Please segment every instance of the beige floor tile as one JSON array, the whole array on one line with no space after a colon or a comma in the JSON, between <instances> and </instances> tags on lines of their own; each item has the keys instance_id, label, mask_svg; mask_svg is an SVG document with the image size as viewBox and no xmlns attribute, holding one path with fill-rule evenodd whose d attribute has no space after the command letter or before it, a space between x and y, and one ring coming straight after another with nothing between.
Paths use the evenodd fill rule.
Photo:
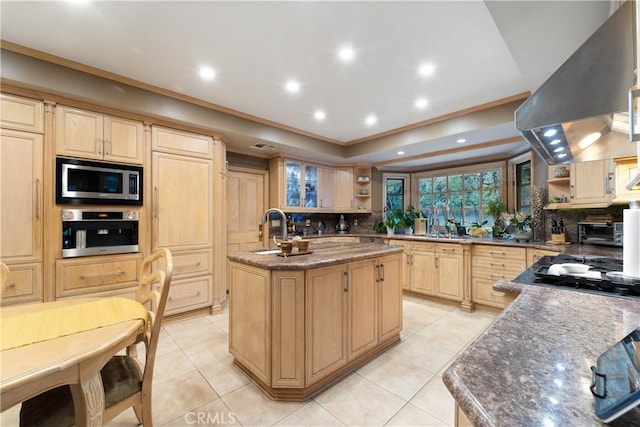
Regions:
<instances>
[{"instance_id":1,"label":"beige floor tile","mask_svg":"<svg viewBox=\"0 0 640 427\"><path fill-rule=\"evenodd\" d=\"M164 327L163 327L159 336L158 345L156 352L156 357L165 354L170 353L174 351L179 350L179 347L170 335L166 331Z\"/></svg>"},{"instance_id":2,"label":"beige floor tile","mask_svg":"<svg viewBox=\"0 0 640 427\"><path fill-rule=\"evenodd\" d=\"M244 426L270 426L286 418L304 405L304 403L286 402L278 402L271 400L267 397L252 383L249 384L223 396L221 398L228 408L236 415L240 423Z\"/></svg>"},{"instance_id":3,"label":"beige floor tile","mask_svg":"<svg viewBox=\"0 0 640 427\"><path fill-rule=\"evenodd\" d=\"M210 365L204 366L199 369L201 373L213 388L219 396L223 396L250 383L249 378L238 368L233 363L233 356L228 356L227 358L216 361Z\"/></svg>"},{"instance_id":4,"label":"beige floor tile","mask_svg":"<svg viewBox=\"0 0 640 427\"><path fill-rule=\"evenodd\" d=\"M162 427L197 426L242 426L234 413L230 411L221 399L216 400L194 410L188 412L163 424Z\"/></svg>"},{"instance_id":5,"label":"beige floor tile","mask_svg":"<svg viewBox=\"0 0 640 427\"><path fill-rule=\"evenodd\" d=\"M382 426L404 405L405 401L388 391L364 378L355 372L313 399L335 417L345 424L351 426Z\"/></svg>"},{"instance_id":6,"label":"beige floor tile","mask_svg":"<svg viewBox=\"0 0 640 427\"><path fill-rule=\"evenodd\" d=\"M228 335L229 331L229 325L228 310L224 310L222 313L216 314L211 316L211 319L212 323L224 333Z\"/></svg>"},{"instance_id":7,"label":"beige floor tile","mask_svg":"<svg viewBox=\"0 0 640 427\"><path fill-rule=\"evenodd\" d=\"M154 378L153 403L154 424L160 425L197 409L219 398L213 389L198 371L193 371L184 375L162 382L156 382Z\"/></svg>"},{"instance_id":8,"label":"beige floor tile","mask_svg":"<svg viewBox=\"0 0 640 427\"><path fill-rule=\"evenodd\" d=\"M391 392L405 400L411 399L436 373L429 371L414 363L399 359L395 359L385 354L383 354L356 371L365 378Z\"/></svg>"},{"instance_id":9,"label":"beige floor tile","mask_svg":"<svg viewBox=\"0 0 640 427\"><path fill-rule=\"evenodd\" d=\"M230 355L228 347L229 341L229 337L221 332L216 332L200 343L183 348L184 352L193 364L197 367L207 366L216 361L229 357Z\"/></svg>"},{"instance_id":10,"label":"beige floor tile","mask_svg":"<svg viewBox=\"0 0 640 427\"><path fill-rule=\"evenodd\" d=\"M450 426L454 426L455 410L455 401L444 384L441 376L436 376L421 390L416 395L410 402L412 405L445 423Z\"/></svg>"},{"instance_id":11,"label":"beige floor tile","mask_svg":"<svg viewBox=\"0 0 640 427\"><path fill-rule=\"evenodd\" d=\"M183 351L178 350L173 352L164 354L156 357L155 359L154 372L154 382L162 382L174 378L179 377L187 373L195 370L196 368Z\"/></svg>"},{"instance_id":12,"label":"beige floor tile","mask_svg":"<svg viewBox=\"0 0 640 427\"><path fill-rule=\"evenodd\" d=\"M311 401L306 404L295 412L276 424L276 426L280 426L303 427L303 426L316 427L344 426L344 424L315 402Z\"/></svg>"},{"instance_id":13,"label":"beige floor tile","mask_svg":"<svg viewBox=\"0 0 640 427\"><path fill-rule=\"evenodd\" d=\"M450 351L457 352L463 349L468 343L474 339L478 332L474 329L461 329L436 322L424 328L415 334L415 336L431 343L432 345L450 350Z\"/></svg>"},{"instance_id":14,"label":"beige floor tile","mask_svg":"<svg viewBox=\"0 0 640 427\"><path fill-rule=\"evenodd\" d=\"M1 413L0 414L0 426L19 426L19 417L20 409L21 405L19 404Z\"/></svg>"},{"instance_id":15,"label":"beige floor tile","mask_svg":"<svg viewBox=\"0 0 640 427\"><path fill-rule=\"evenodd\" d=\"M385 426L394 427L447 427L447 424L410 404L406 404Z\"/></svg>"},{"instance_id":16,"label":"beige floor tile","mask_svg":"<svg viewBox=\"0 0 640 427\"><path fill-rule=\"evenodd\" d=\"M404 360L411 363L417 364L425 369L435 373L439 371L455 356L456 352L440 347L435 346L427 340L420 338L417 334L398 345L388 350L385 354L393 358Z\"/></svg>"}]
</instances>

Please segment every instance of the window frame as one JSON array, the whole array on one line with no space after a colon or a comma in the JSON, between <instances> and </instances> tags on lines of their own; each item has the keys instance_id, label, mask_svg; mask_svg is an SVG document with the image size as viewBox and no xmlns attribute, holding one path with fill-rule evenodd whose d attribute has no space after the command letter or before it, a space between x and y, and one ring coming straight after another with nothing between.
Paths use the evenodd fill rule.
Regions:
<instances>
[{"instance_id":1,"label":"window frame","mask_svg":"<svg viewBox=\"0 0 640 427\"><path fill-rule=\"evenodd\" d=\"M530 184L530 191L532 190L535 182L535 165L531 151L527 152L509 159L508 162L508 194L506 206L509 212L516 211L520 211L520 202L518 196L519 187L517 169L522 163L530 162L531 175ZM533 208L531 205L531 209L533 212Z\"/></svg>"},{"instance_id":2,"label":"window frame","mask_svg":"<svg viewBox=\"0 0 640 427\"><path fill-rule=\"evenodd\" d=\"M387 179L401 179L404 181L403 202L403 212L411 203L411 174L407 173L394 173L389 172L383 173L382 180L382 212L386 214L387 208Z\"/></svg>"}]
</instances>

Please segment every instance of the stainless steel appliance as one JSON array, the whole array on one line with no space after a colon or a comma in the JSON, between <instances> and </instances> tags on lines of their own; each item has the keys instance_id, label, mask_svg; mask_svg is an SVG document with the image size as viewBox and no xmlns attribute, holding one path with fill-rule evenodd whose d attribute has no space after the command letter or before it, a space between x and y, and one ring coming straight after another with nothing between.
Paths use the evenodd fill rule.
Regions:
<instances>
[{"instance_id":1,"label":"stainless steel appliance","mask_svg":"<svg viewBox=\"0 0 640 427\"><path fill-rule=\"evenodd\" d=\"M130 205L142 205L143 171L142 167L132 165L116 164L57 157L56 162L56 204L107 204Z\"/></svg>"},{"instance_id":2,"label":"stainless steel appliance","mask_svg":"<svg viewBox=\"0 0 640 427\"><path fill-rule=\"evenodd\" d=\"M621 274L623 270L623 259L593 256L567 255L562 254L557 256L544 256L538 262L514 279L514 282L550 287L554 287L604 295L636 299L640 299L640 278L634 278L626 277ZM590 274L581 273L556 275L551 273L550 267L555 264L584 264L589 266Z\"/></svg>"},{"instance_id":3,"label":"stainless steel appliance","mask_svg":"<svg viewBox=\"0 0 640 427\"><path fill-rule=\"evenodd\" d=\"M623 222L584 222L578 222L578 239L580 244L593 244L623 247Z\"/></svg>"},{"instance_id":4,"label":"stainless steel appliance","mask_svg":"<svg viewBox=\"0 0 640 427\"><path fill-rule=\"evenodd\" d=\"M134 210L113 210L105 211L70 209L63 209L62 214L62 258L97 255L128 253L135 253L139 251L138 240L138 212Z\"/></svg>"}]
</instances>

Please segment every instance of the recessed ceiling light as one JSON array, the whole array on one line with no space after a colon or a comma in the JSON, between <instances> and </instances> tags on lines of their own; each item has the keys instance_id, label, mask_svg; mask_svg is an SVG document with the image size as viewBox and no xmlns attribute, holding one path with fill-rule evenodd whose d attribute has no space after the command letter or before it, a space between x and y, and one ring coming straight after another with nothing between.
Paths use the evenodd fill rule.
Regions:
<instances>
[{"instance_id":1,"label":"recessed ceiling light","mask_svg":"<svg viewBox=\"0 0 640 427\"><path fill-rule=\"evenodd\" d=\"M555 145L561 142L561 139L557 139L559 138L552 140L550 143L550 145Z\"/></svg>"},{"instance_id":2,"label":"recessed ceiling light","mask_svg":"<svg viewBox=\"0 0 640 427\"><path fill-rule=\"evenodd\" d=\"M406 153L403 151L398 151L397 154L399 155L403 155Z\"/></svg>"},{"instance_id":3,"label":"recessed ceiling light","mask_svg":"<svg viewBox=\"0 0 640 427\"><path fill-rule=\"evenodd\" d=\"M599 132L595 132L586 136L579 142L579 146L581 149L585 149L591 145L601 137L601 133Z\"/></svg>"},{"instance_id":4,"label":"recessed ceiling light","mask_svg":"<svg viewBox=\"0 0 640 427\"><path fill-rule=\"evenodd\" d=\"M559 158L563 158L567 156L567 153L562 153L560 154L559 154L555 157Z\"/></svg>"},{"instance_id":5,"label":"recessed ceiling light","mask_svg":"<svg viewBox=\"0 0 640 427\"><path fill-rule=\"evenodd\" d=\"M428 104L428 102L427 100L423 98L420 98L415 101L415 106L416 108L421 110L425 108Z\"/></svg>"},{"instance_id":6,"label":"recessed ceiling light","mask_svg":"<svg viewBox=\"0 0 640 427\"><path fill-rule=\"evenodd\" d=\"M418 72L421 76L426 77L432 75L434 72L435 68L432 64L428 63L424 63L419 66L418 71Z\"/></svg>"},{"instance_id":7,"label":"recessed ceiling light","mask_svg":"<svg viewBox=\"0 0 640 427\"><path fill-rule=\"evenodd\" d=\"M207 80L211 80L215 78L215 72L212 68L208 67L204 66L206 67L201 67L199 71L199 74L201 78Z\"/></svg>"},{"instance_id":8,"label":"recessed ceiling light","mask_svg":"<svg viewBox=\"0 0 640 427\"><path fill-rule=\"evenodd\" d=\"M557 129L550 129L546 131L545 131L543 135L546 137L551 137L556 135L557 133Z\"/></svg>"},{"instance_id":9,"label":"recessed ceiling light","mask_svg":"<svg viewBox=\"0 0 640 427\"><path fill-rule=\"evenodd\" d=\"M325 120L326 114L325 112L321 110L317 110L314 114L314 118L319 121Z\"/></svg>"},{"instance_id":10,"label":"recessed ceiling light","mask_svg":"<svg viewBox=\"0 0 640 427\"><path fill-rule=\"evenodd\" d=\"M461 138L456 141L456 142L460 144L465 143L467 140L465 138Z\"/></svg>"},{"instance_id":11,"label":"recessed ceiling light","mask_svg":"<svg viewBox=\"0 0 640 427\"><path fill-rule=\"evenodd\" d=\"M560 152L564 151L564 147L557 147L559 148L555 148L554 151L555 152Z\"/></svg>"},{"instance_id":12,"label":"recessed ceiling light","mask_svg":"<svg viewBox=\"0 0 640 427\"><path fill-rule=\"evenodd\" d=\"M374 115L370 115L365 118L365 123L370 126L375 124L377 121L377 117Z\"/></svg>"},{"instance_id":13,"label":"recessed ceiling light","mask_svg":"<svg viewBox=\"0 0 640 427\"><path fill-rule=\"evenodd\" d=\"M355 52L353 48L349 46L343 46L338 52L338 56L341 61L345 62L349 62L353 60L355 56Z\"/></svg>"},{"instance_id":14,"label":"recessed ceiling light","mask_svg":"<svg viewBox=\"0 0 640 427\"><path fill-rule=\"evenodd\" d=\"M297 81L293 80L290 80L286 82L285 89L290 93L298 93L300 89L300 85Z\"/></svg>"}]
</instances>

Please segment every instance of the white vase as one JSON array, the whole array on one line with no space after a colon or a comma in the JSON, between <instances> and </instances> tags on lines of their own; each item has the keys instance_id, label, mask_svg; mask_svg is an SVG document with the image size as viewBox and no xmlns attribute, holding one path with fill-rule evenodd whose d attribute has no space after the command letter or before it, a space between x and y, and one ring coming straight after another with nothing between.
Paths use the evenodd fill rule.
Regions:
<instances>
[{"instance_id":1,"label":"white vase","mask_svg":"<svg viewBox=\"0 0 640 427\"><path fill-rule=\"evenodd\" d=\"M386 228L387 230L387 235L394 235L395 231L395 228L392 228L387 226Z\"/></svg>"}]
</instances>

